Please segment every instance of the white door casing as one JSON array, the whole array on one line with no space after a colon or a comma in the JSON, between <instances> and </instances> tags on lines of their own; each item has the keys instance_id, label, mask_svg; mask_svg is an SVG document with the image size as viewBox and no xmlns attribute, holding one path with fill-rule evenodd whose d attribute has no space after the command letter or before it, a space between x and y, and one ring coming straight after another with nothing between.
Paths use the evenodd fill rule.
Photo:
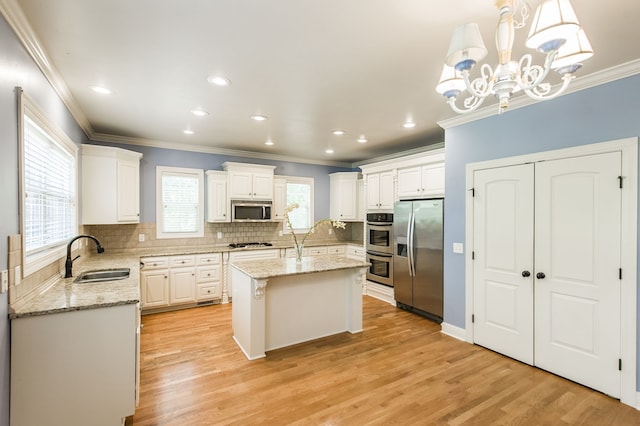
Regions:
<instances>
[{"instance_id":1,"label":"white door casing","mask_svg":"<svg viewBox=\"0 0 640 426\"><path fill-rule=\"evenodd\" d=\"M620 401L637 408L636 395L636 380L637 360L636 353L637 331L636 307L637 287L637 229L638 162L637 137L620 140L500 159L468 164L466 168L466 185L467 191L466 206L466 244L469 248L465 257L465 271L466 293L465 312L466 326L464 332L466 342L474 342L474 327L470 326L474 308L474 284L473 280L476 264L472 257L474 242L474 219L472 191L474 175L478 170L521 164L612 152L621 152L621 175L624 188L620 193L621 240L620 265L622 276L620 282L620 297L619 310L621 319L619 323L620 337L620 357L622 368L620 372Z\"/></svg>"}]
</instances>

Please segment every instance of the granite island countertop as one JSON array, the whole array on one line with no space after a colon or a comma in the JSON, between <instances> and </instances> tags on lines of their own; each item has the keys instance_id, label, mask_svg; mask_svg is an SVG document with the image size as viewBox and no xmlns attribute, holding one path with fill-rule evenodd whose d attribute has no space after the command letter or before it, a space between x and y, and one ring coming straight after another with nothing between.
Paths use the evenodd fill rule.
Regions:
<instances>
[{"instance_id":1,"label":"granite island countertop","mask_svg":"<svg viewBox=\"0 0 640 426\"><path fill-rule=\"evenodd\" d=\"M298 263L295 258L285 258L265 260L240 261L232 262L231 265L253 279L267 279L281 276L307 274L345 269L368 268L370 263L345 257L341 255L330 255L319 257L311 256L302 258L302 262Z\"/></svg>"}]
</instances>

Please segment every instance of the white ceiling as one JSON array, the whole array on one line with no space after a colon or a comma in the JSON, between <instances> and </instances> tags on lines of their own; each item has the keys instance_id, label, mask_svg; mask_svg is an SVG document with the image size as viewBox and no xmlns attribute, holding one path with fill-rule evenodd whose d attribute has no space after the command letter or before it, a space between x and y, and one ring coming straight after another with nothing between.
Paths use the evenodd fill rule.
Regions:
<instances>
[{"instance_id":1,"label":"white ceiling","mask_svg":"<svg viewBox=\"0 0 640 426\"><path fill-rule=\"evenodd\" d=\"M54 0L1 0L20 5L32 32L28 36L42 47L54 73L68 86L61 92L91 138L217 152L251 151L313 162L349 163L375 158L443 141L443 131L436 122L456 116L434 90L454 27L468 21L479 22L489 52L486 61L492 65L497 61L493 41L498 12L491 0ZM640 58L639 2L627 0L571 0L575 10L590 39L596 53L577 74L579 78ZM207 75L222 74L233 81L229 87L217 87L207 82ZM516 60L521 54L528 27L516 32ZM110 96L98 95L88 88L93 85L105 85L114 92ZM259 124L248 117L254 114L264 114L270 119ZM200 119L189 112L197 107L211 114ZM408 130L401 126L407 120L415 121L416 127ZM346 134L334 137L333 129L344 129ZM369 140L366 144L355 142L361 134ZM324 153L329 146L336 150L332 156ZM187 127L196 132L192 135L182 134ZM263 143L269 139L275 143L270 147ZM493 99L487 101L497 110ZM534 9L539 1L531 0Z\"/></svg>"}]
</instances>

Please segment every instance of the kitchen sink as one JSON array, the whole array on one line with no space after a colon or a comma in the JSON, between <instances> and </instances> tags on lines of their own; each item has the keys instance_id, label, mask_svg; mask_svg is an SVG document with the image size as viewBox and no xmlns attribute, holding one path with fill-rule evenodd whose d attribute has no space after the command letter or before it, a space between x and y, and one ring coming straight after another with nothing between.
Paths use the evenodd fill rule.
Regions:
<instances>
[{"instance_id":1,"label":"kitchen sink","mask_svg":"<svg viewBox=\"0 0 640 426\"><path fill-rule=\"evenodd\" d=\"M98 282L118 280L125 279L129 277L130 273L130 268L122 268L118 269L111 269L97 270L82 272L73 282L81 283Z\"/></svg>"}]
</instances>

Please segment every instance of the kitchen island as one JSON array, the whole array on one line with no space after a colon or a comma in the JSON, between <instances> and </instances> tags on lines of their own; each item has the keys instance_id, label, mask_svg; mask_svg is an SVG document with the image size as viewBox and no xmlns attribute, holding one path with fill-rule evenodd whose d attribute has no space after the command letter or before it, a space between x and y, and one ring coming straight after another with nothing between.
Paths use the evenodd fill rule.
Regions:
<instances>
[{"instance_id":1,"label":"kitchen island","mask_svg":"<svg viewBox=\"0 0 640 426\"><path fill-rule=\"evenodd\" d=\"M232 308L233 338L249 360L265 357L267 351L347 331L353 333L362 332L362 286L368 263L343 256L327 256L322 258L308 257L297 263L295 258L255 261L239 261L231 264L231 277L233 284L233 303Z\"/></svg>"}]
</instances>

